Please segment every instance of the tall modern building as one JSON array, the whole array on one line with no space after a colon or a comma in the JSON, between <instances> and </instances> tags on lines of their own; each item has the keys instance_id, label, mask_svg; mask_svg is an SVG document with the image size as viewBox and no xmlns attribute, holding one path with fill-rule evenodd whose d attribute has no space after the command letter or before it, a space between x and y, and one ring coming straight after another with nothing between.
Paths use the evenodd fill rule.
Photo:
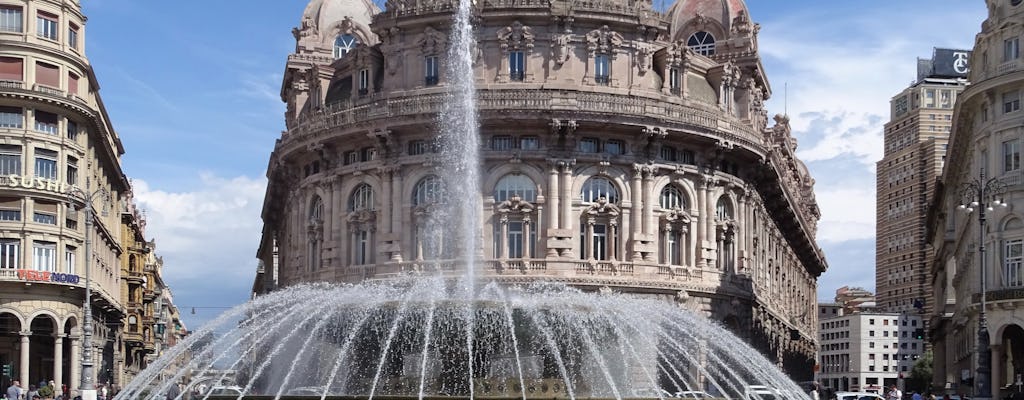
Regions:
<instances>
[{"instance_id":1,"label":"tall modern building","mask_svg":"<svg viewBox=\"0 0 1024 400\"><path fill-rule=\"evenodd\" d=\"M925 235L928 206L932 202L936 183L945 161L948 141L952 124L953 108L958 96L965 89L970 50L935 49L932 59L919 59L917 80L891 99L891 118L884 128L884 157L877 163L876 188L876 302L881 309L891 312L926 315L932 308L929 266L933 252Z\"/></svg>"},{"instance_id":2,"label":"tall modern building","mask_svg":"<svg viewBox=\"0 0 1024 400\"><path fill-rule=\"evenodd\" d=\"M1003 398L1016 389L1024 370L1024 327L1019 310L1024 299L1024 171L1021 164L1021 144L1024 139L1024 113L1021 109L1021 94L1024 89L1024 63L1019 48L1024 34L1024 4L1019 0L987 0L988 16L977 35L970 61L969 86L960 95L953 114L953 127L939 191L933 204L930 242L936 250L931 266L931 285L935 307L930 316L931 339L934 350L934 384L949 388L960 387L962 392L971 393L971 384L982 383L977 372L983 349L991 352L989 367L992 398ZM978 338L983 299L989 339L987 350ZM985 224L983 229L981 215L984 210Z\"/></svg>"},{"instance_id":3,"label":"tall modern building","mask_svg":"<svg viewBox=\"0 0 1024 400\"><path fill-rule=\"evenodd\" d=\"M797 158L787 116L767 117L764 102L772 93L758 55L758 30L742 0L678 0L665 14L654 10L650 1L604 0L598 2L485 0L475 5L476 54L472 76L447 76L444 67L454 2L388 1L384 11L363 0L312 0L294 31L296 51L288 57L280 96L287 105L286 127L270 156L259 273L254 283L254 294L304 282L356 282L414 273L460 274L449 250L433 240L438 207L446 201L437 160L438 115L454 79L475 79L483 148L479 203L483 215L478 278L509 284L554 280L587 290L608 289L659 297L719 320L797 378L810 380L817 346L816 279L827 267L814 238L819 214L808 169Z\"/></svg>"},{"instance_id":4,"label":"tall modern building","mask_svg":"<svg viewBox=\"0 0 1024 400\"><path fill-rule=\"evenodd\" d=\"M820 319L820 367L815 380L821 383L824 388L836 391L865 391L884 394L887 388L910 375L910 371L924 351L923 322L920 316L895 313L863 312L846 313L837 305L821 305L819 314L833 314Z\"/></svg>"}]
</instances>

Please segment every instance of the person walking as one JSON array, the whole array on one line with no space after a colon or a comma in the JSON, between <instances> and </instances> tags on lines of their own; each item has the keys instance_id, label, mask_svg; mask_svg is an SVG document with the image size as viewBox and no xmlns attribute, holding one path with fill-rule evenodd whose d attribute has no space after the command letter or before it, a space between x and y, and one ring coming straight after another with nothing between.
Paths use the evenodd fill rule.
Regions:
<instances>
[{"instance_id":1,"label":"person walking","mask_svg":"<svg viewBox=\"0 0 1024 400\"><path fill-rule=\"evenodd\" d=\"M893 384L887 396L887 400L902 400L902 392L898 389L897 385Z\"/></svg>"},{"instance_id":2,"label":"person walking","mask_svg":"<svg viewBox=\"0 0 1024 400\"><path fill-rule=\"evenodd\" d=\"M22 389L20 386L20 381L14 380L9 388L8 386L6 393L8 400L22 400Z\"/></svg>"}]
</instances>

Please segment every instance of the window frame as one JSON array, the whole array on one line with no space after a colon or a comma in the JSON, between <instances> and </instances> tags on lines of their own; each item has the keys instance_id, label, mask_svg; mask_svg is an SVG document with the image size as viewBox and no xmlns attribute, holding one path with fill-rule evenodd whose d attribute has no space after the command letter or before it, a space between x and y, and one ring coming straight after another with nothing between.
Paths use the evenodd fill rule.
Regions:
<instances>
[{"instance_id":1,"label":"window frame","mask_svg":"<svg viewBox=\"0 0 1024 400\"><path fill-rule=\"evenodd\" d=\"M594 83L600 85L608 85L610 82L610 74L611 60L609 55L604 53L599 53L594 55L593 59L594 71Z\"/></svg>"},{"instance_id":2,"label":"window frame","mask_svg":"<svg viewBox=\"0 0 1024 400\"><path fill-rule=\"evenodd\" d=\"M604 197L608 203L615 204L619 202L620 198L619 190L616 184L609 178L601 175L597 175L589 178L585 181L581 189L580 195L582 203L593 203L597 202L599 198Z\"/></svg>"},{"instance_id":3,"label":"window frame","mask_svg":"<svg viewBox=\"0 0 1024 400\"><path fill-rule=\"evenodd\" d=\"M54 41L59 41L59 28L60 30L59 16L42 10L37 10L36 19L36 28L37 26L36 35L37 37Z\"/></svg>"},{"instance_id":4,"label":"window frame","mask_svg":"<svg viewBox=\"0 0 1024 400\"><path fill-rule=\"evenodd\" d=\"M712 33L705 31L697 31L690 35L687 40L687 46L696 53L705 56L711 56L715 54L716 50L716 39Z\"/></svg>"},{"instance_id":5,"label":"window frame","mask_svg":"<svg viewBox=\"0 0 1024 400\"><path fill-rule=\"evenodd\" d=\"M33 261L32 268L37 271L57 272L56 247L56 243L47 241L33 240L32 245L32 249Z\"/></svg>"},{"instance_id":6,"label":"window frame","mask_svg":"<svg viewBox=\"0 0 1024 400\"><path fill-rule=\"evenodd\" d=\"M355 36L348 33L344 33L336 36L334 41L333 52L334 59L340 59L356 48L359 43L359 39ZM345 40L346 38L351 40Z\"/></svg>"},{"instance_id":7,"label":"window frame","mask_svg":"<svg viewBox=\"0 0 1024 400\"><path fill-rule=\"evenodd\" d=\"M34 159L34 177L55 180L58 178L57 163L58 165L59 152L42 148L35 148L33 153ZM40 171L52 171L52 173L48 175L42 175ZM52 166L42 164L41 162L52 162ZM44 166L49 166L49 168L44 168Z\"/></svg>"},{"instance_id":8,"label":"window frame","mask_svg":"<svg viewBox=\"0 0 1024 400\"><path fill-rule=\"evenodd\" d=\"M5 4L0 6L0 31L4 32L21 33L24 31L24 8L16 5L9 5ZM8 29L9 27L13 29Z\"/></svg>"},{"instance_id":9,"label":"window frame","mask_svg":"<svg viewBox=\"0 0 1024 400\"><path fill-rule=\"evenodd\" d=\"M0 238L0 269L18 269L22 268L19 261L20 259L20 248L21 240L12 238Z\"/></svg>"},{"instance_id":10,"label":"window frame","mask_svg":"<svg viewBox=\"0 0 1024 400\"><path fill-rule=\"evenodd\" d=\"M525 52L516 50L508 52L509 69L508 72L510 81L522 82L525 78Z\"/></svg>"},{"instance_id":11,"label":"window frame","mask_svg":"<svg viewBox=\"0 0 1024 400\"><path fill-rule=\"evenodd\" d=\"M1021 170L1021 146L1019 138L1002 142L1003 160L1003 172L1006 173Z\"/></svg>"}]
</instances>

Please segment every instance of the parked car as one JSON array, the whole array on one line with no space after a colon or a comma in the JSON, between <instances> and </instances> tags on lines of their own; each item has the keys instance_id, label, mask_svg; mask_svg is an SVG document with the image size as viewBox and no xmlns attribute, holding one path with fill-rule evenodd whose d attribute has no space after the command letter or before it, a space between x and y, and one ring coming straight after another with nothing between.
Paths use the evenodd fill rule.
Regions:
<instances>
[{"instance_id":1,"label":"parked car","mask_svg":"<svg viewBox=\"0 0 1024 400\"><path fill-rule=\"evenodd\" d=\"M626 397L631 398L658 399L659 398L672 398L673 394L666 391L662 389L650 388L636 388L632 390L632 395Z\"/></svg>"},{"instance_id":2,"label":"parked car","mask_svg":"<svg viewBox=\"0 0 1024 400\"><path fill-rule=\"evenodd\" d=\"M763 385L750 385L745 388L744 399L749 400L783 400L786 398L779 389L774 388Z\"/></svg>"},{"instance_id":3,"label":"parked car","mask_svg":"<svg viewBox=\"0 0 1024 400\"><path fill-rule=\"evenodd\" d=\"M841 392L835 392L836 400L885 400L885 398L877 393L867 392L849 392L841 391Z\"/></svg>"},{"instance_id":4,"label":"parked car","mask_svg":"<svg viewBox=\"0 0 1024 400\"><path fill-rule=\"evenodd\" d=\"M294 388L287 390L286 395L293 396L322 396L324 392L324 387L318 387L313 386L309 387L300 387Z\"/></svg>"},{"instance_id":5,"label":"parked car","mask_svg":"<svg viewBox=\"0 0 1024 400\"><path fill-rule=\"evenodd\" d=\"M214 386L209 390L208 395L215 396L222 396L241 395L243 390L240 386Z\"/></svg>"},{"instance_id":6,"label":"parked car","mask_svg":"<svg viewBox=\"0 0 1024 400\"><path fill-rule=\"evenodd\" d=\"M701 400L710 399L714 397L709 394L702 391L683 391L679 392L675 392L673 397L678 398L690 399Z\"/></svg>"}]
</instances>

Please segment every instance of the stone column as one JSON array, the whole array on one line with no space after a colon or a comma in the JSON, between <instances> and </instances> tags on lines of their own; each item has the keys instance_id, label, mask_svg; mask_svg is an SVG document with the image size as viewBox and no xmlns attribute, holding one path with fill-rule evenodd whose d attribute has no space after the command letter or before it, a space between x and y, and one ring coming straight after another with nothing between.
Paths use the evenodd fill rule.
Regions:
<instances>
[{"instance_id":1,"label":"stone column","mask_svg":"<svg viewBox=\"0 0 1024 400\"><path fill-rule=\"evenodd\" d=\"M639 164L634 164L634 173L631 182L631 190L632 194L631 198L630 219L631 222L629 228L631 230L632 246L633 251L631 257L632 261L636 262L641 261L642 255L640 251L641 236L644 229L643 225L641 221L643 217L641 209L642 207L642 191L641 187L642 179L642 166Z\"/></svg>"},{"instance_id":2,"label":"stone column","mask_svg":"<svg viewBox=\"0 0 1024 400\"><path fill-rule=\"evenodd\" d=\"M572 212L572 171L573 161L567 160L561 164L561 183L560 187L562 195L561 208L562 214L560 219L562 228L570 233L574 230ZM565 258L575 258L572 246L568 246L564 254ZM571 243L572 240L571 235L567 240Z\"/></svg>"},{"instance_id":3,"label":"stone column","mask_svg":"<svg viewBox=\"0 0 1024 400\"><path fill-rule=\"evenodd\" d=\"M24 388L27 388L30 381L29 378L30 354L30 339L31 331L25 330L20 332L20 365L19 369L20 375L20 380Z\"/></svg>"},{"instance_id":4,"label":"stone column","mask_svg":"<svg viewBox=\"0 0 1024 400\"><path fill-rule=\"evenodd\" d=\"M585 233L584 238L581 242L581 258L587 260L592 259L594 254L593 243L593 228L594 222L592 218L587 221L585 228ZM606 246L607 249L607 243Z\"/></svg>"},{"instance_id":5,"label":"stone column","mask_svg":"<svg viewBox=\"0 0 1024 400\"><path fill-rule=\"evenodd\" d=\"M391 222L390 233L398 232L402 231L401 220L402 222L401 209L403 201L402 190L402 177L399 169L394 169L391 175L391 190L390 203L386 204L391 206Z\"/></svg>"},{"instance_id":6,"label":"stone column","mask_svg":"<svg viewBox=\"0 0 1024 400\"><path fill-rule=\"evenodd\" d=\"M531 255L531 251L533 246L532 239L531 222L528 217L523 219L523 237L522 241L523 257L521 258L528 259L533 258Z\"/></svg>"},{"instance_id":7,"label":"stone column","mask_svg":"<svg viewBox=\"0 0 1024 400\"><path fill-rule=\"evenodd\" d=\"M694 239L694 249L695 265L699 267L704 266L706 258L704 254L707 239L706 234L706 225L708 225L709 218L706 205L707 197L705 194L709 185L707 180L701 179L696 182L696 192L697 224L696 229L693 235Z\"/></svg>"},{"instance_id":8,"label":"stone column","mask_svg":"<svg viewBox=\"0 0 1024 400\"><path fill-rule=\"evenodd\" d=\"M53 371L54 389L59 391L63 382L63 341L64 335L55 335Z\"/></svg>"},{"instance_id":9,"label":"stone column","mask_svg":"<svg viewBox=\"0 0 1024 400\"><path fill-rule=\"evenodd\" d=\"M500 245L500 250L499 259L506 259L510 258L509 249L510 249L508 240L508 231L509 229L507 220L504 217L500 222L500 238L493 238L499 241Z\"/></svg>"},{"instance_id":10,"label":"stone column","mask_svg":"<svg viewBox=\"0 0 1024 400\"><path fill-rule=\"evenodd\" d=\"M68 389L73 394L78 390L81 379L80 376L80 355L81 350L79 344L79 338L75 337L70 337L71 342L70 361L70 373L68 385Z\"/></svg>"},{"instance_id":11,"label":"stone column","mask_svg":"<svg viewBox=\"0 0 1024 400\"><path fill-rule=\"evenodd\" d=\"M549 171L548 190L546 201L548 203L549 213L548 229L560 229L561 227L559 223L560 207L559 203L561 194L559 187L559 177L557 164L553 162Z\"/></svg>"},{"instance_id":12,"label":"stone column","mask_svg":"<svg viewBox=\"0 0 1024 400\"><path fill-rule=\"evenodd\" d=\"M656 235L656 231L654 227L653 207L656 195L652 193L653 183L653 170L649 169L644 172L642 190L640 197L643 201L643 232L647 238Z\"/></svg>"}]
</instances>

